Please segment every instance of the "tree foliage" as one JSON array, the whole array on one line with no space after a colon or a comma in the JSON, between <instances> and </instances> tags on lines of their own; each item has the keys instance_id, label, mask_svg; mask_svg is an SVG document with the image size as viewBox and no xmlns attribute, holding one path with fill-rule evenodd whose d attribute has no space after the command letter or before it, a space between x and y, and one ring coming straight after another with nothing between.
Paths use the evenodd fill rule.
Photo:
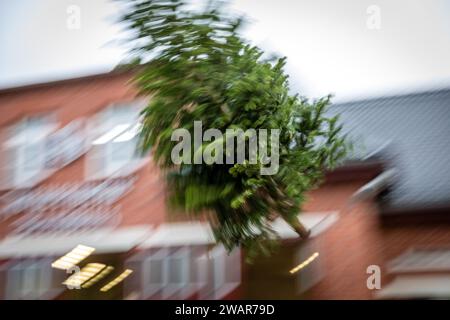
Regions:
<instances>
[{"instance_id":1,"label":"tree foliage","mask_svg":"<svg viewBox=\"0 0 450 320\"><path fill-rule=\"evenodd\" d=\"M228 14L222 3L211 1L202 9L190 9L189 4L182 0L167 0L133 1L127 0L128 10L122 19L132 33L133 56L138 58L142 65L135 81L142 94L151 96L148 105L143 112L143 128L141 134L141 146L143 150L152 149L154 159L166 171L170 203L184 212L207 216L213 227L216 240L222 243L230 250L237 246L266 251L279 236L271 229L271 221L276 217L281 217L293 227L303 238L307 236L297 217L305 199L305 193L318 185L322 180L326 169L333 168L346 152L345 142L336 118L328 118L325 113L330 100L329 96L312 102L300 96L289 94L288 77L284 71L285 58L266 58L260 48L253 46L237 34L243 24L242 18ZM176 166L171 159L171 152L177 142L171 139L173 131L178 128L184 128L193 134L194 121L202 121L203 129L216 128L223 132L228 128L253 129L281 129L278 172L273 175L260 175L260 163L250 165L247 161L235 164L196 164L182 163ZM205 148L212 141L201 146Z\"/></svg>"}]
</instances>

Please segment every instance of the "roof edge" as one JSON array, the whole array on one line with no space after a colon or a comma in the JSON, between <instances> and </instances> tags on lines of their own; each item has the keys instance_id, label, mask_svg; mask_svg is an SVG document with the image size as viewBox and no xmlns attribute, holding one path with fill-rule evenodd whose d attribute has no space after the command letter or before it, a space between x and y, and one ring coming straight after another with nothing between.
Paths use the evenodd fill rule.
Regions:
<instances>
[{"instance_id":1,"label":"roof edge","mask_svg":"<svg viewBox=\"0 0 450 320\"><path fill-rule=\"evenodd\" d=\"M425 87L421 89L413 88L415 89L406 90L395 92L371 96L361 97L357 97L345 99L331 104L331 107L335 107L346 106L350 104L361 104L375 101L395 99L407 97L415 97L423 95L435 94L445 92L450 92L450 85L446 84L446 85L427 88Z\"/></svg>"},{"instance_id":2,"label":"roof edge","mask_svg":"<svg viewBox=\"0 0 450 320\"><path fill-rule=\"evenodd\" d=\"M376 177L385 170L385 163L380 160L367 160L365 161L353 161L344 163L333 170L327 171L325 173L325 182L327 183L344 182L357 180L370 181Z\"/></svg>"},{"instance_id":3,"label":"roof edge","mask_svg":"<svg viewBox=\"0 0 450 320\"><path fill-rule=\"evenodd\" d=\"M98 73L70 78L49 81L47 82L40 82L4 88L0 88L0 95L7 94L15 93L28 90L40 89L52 86L56 86L85 81L105 78L134 73L136 72L136 68L129 68L127 69L117 68L107 72Z\"/></svg>"}]
</instances>

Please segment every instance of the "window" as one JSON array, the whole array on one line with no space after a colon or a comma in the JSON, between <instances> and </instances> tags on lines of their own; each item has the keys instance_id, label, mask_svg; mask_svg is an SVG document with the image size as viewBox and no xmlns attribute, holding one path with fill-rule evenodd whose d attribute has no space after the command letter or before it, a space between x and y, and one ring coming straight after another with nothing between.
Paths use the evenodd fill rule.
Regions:
<instances>
[{"instance_id":1,"label":"window","mask_svg":"<svg viewBox=\"0 0 450 320\"><path fill-rule=\"evenodd\" d=\"M156 296L160 298L179 298L183 296L182 293L183 289L188 285L191 280L189 276L189 270L190 252L188 248L182 248L174 251L170 249L161 249L144 260L143 267L144 270L142 279L146 297Z\"/></svg>"},{"instance_id":2,"label":"window","mask_svg":"<svg viewBox=\"0 0 450 320\"><path fill-rule=\"evenodd\" d=\"M171 247L156 249L151 249L138 253L126 262L127 266L135 271L135 276L125 281L125 296L131 296L143 299L187 299L200 289L200 285L198 282L198 259L206 250L206 246L190 246L181 248Z\"/></svg>"},{"instance_id":3,"label":"window","mask_svg":"<svg viewBox=\"0 0 450 320\"><path fill-rule=\"evenodd\" d=\"M136 271L136 276L125 281L125 296L143 299L187 299L197 292L200 299L221 299L241 284L241 256L239 248L228 254L223 247L219 246L209 252L207 244L178 248L151 249L137 254L126 262L126 266Z\"/></svg>"},{"instance_id":4,"label":"window","mask_svg":"<svg viewBox=\"0 0 450 320\"><path fill-rule=\"evenodd\" d=\"M446 248L411 248L396 258L388 262L387 267L388 271L393 273L412 272L446 272L450 271L450 249Z\"/></svg>"},{"instance_id":5,"label":"window","mask_svg":"<svg viewBox=\"0 0 450 320\"><path fill-rule=\"evenodd\" d=\"M52 270L51 265L52 259L26 259L21 261L9 262L1 267L0 272L4 281L2 281L2 286L4 286L1 291L5 293L1 298L10 300L27 299L52 299L61 293L65 288L61 285L63 278L59 276Z\"/></svg>"},{"instance_id":6,"label":"window","mask_svg":"<svg viewBox=\"0 0 450 320\"><path fill-rule=\"evenodd\" d=\"M234 250L228 254L224 247L219 245L200 258L199 263L203 266L198 269L201 270L200 276L205 284L201 290L200 299L221 299L238 287L241 282L241 254L239 249Z\"/></svg>"},{"instance_id":7,"label":"window","mask_svg":"<svg viewBox=\"0 0 450 320\"><path fill-rule=\"evenodd\" d=\"M89 160L90 176L98 176L102 177L120 173L124 169L130 165L136 164L136 160L140 160L140 153L137 152L138 134L140 129L139 116L140 107L142 106L142 102L131 102L133 103L117 104L112 106L99 114L94 121L92 128L92 148L90 152Z\"/></svg>"},{"instance_id":8,"label":"window","mask_svg":"<svg viewBox=\"0 0 450 320\"><path fill-rule=\"evenodd\" d=\"M55 124L51 117L47 115L40 115L42 116L30 117L25 119L14 126L9 130L8 138L3 147L3 153L7 159L4 168L3 177L5 182L13 185L9 187L33 185L34 180L45 170L46 139L49 134L55 129Z\"/></svg>"}]
</instances>

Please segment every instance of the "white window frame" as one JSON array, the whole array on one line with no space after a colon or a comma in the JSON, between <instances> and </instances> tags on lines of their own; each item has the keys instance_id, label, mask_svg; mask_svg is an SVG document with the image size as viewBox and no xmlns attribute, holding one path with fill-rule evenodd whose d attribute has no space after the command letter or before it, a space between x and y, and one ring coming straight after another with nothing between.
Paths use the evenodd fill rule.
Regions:
<instances>
[{"instance_id":1,"label":"white window frame","mask_svg":"<svg viewBox=\"0 0 450 320\"><path fill-rule=\"evenodd\" d=\"M113 160L113 143L121 143L126 142L113 142L117 139L131 131L139 124L139 113L146 101L140 99L131 101L115 103L110 105L102 111L97 114L91 122L90 144L95 148L96 146L96 140L102 140L100 138L110 132L115 128L122 125L129 124L129 126L124 128L113 135L107 141L98 143L98 148L99 156L92 156L92 152L88 153L86 171L86 176L88 180L101 179L107 177L128 175L141 167L146 159L138 154L133 154L130 159L122 162ZM122 124L119 117L115 115L119 108L124 108L130 110L130 119L124 119ZM100 169L94 166L94 161L98 161L102 163ZM131 139L129 143L137 138L136 136ZM131 123L126 122L131 120Z\"/></svg>"},{"instance_id":2,"label":"white window frame","mask_svg":"<svg viewBox=\"0 0 450 320\"><path fill-rule=\"evenodd\" d=\"M160 294L165 299L170 298L178 298L183 297L185 293L184 290L191 283L190 270L190 265L191 251L189 247L185 247L176 250L175 252L171 252L171 249L167 248L163 248L143 259L141 264L142 270L142 293L145 298ZM175 259L180 259L181 264L180 271L181 282L177 283L170 283L169 280L170 269ZM151 263L155 261L161 261L161 268L159 276L160 282L155 285L150 283L150 279L152 276Z\"/></svg>"},{"instance_id":3,"label":"white window frame","mask_svg":"<svg viewBox=\"0 0 450 320\"><path fill-rule=\"evenodd\" d=\"M51 115L38 115L25 118L12 127L9 133L10 137L4 144L3 151L8 153L12 152L13 156L8 169L12 174L12 178L9 187L26 187L33 186L40 177L45 175L46 170L45 165L45 147L46 137L57 128L57 123ZM40 162L36 164L36 170L25 170L26 164L27 164L26 157L27 148L31 148L34 144L37 148L37 156L34 161L38 160ZM42 125L37 128L34 128L26 125L30 122L29 121L38 118L47 119Z\"/></svg>"},{"instance_id":4,"label":"white window frame","mask_svg":"<svg viewBox=\"0 0 450 320\"><path fill-rule=\"evenodd\" d=\"M140 252L127 260L126 265L136 271L139 280L131 279L125 282L125 295L135 298L146 299L158 298L165 299L169 298L174 299L186 299L199 292L204 286L206 282L200 282L202 279L200 271L205 269L200 266L205 267L201 259L202 255L207 249L207 245L194 245L192 246L180 247L176 248L172 247L167 247L156 249L152 249ZM178 267L182 274L177 275L182 279L179 283L169 283L170 266L178 259L182 265ZM160 283L150 283L150 278L155 276L151 274L151 261L161 261L161 267L160 274L156 277L160 279Z\"/></svg>"},{"instance_id":5,"label":"white window frame","mask_svg":"<svg viewBox=\"0 0 450 320\"><path fill-rule=\"evenodd\" d=\"M203 281L207 283L200 292L200 299L210 299L217 300L223 298L241 285L241 252L238 247L228 254L225 248L221 245L217 245L209 252L201 258L206 264L207 273L203 274ZM231 279L227 279L228 272L233 272Z\"/></svg>"},{"instance_id":6,"label":"white window frame","mask_svg":"<svg viewBox=\"0 0 450 320\"><path fill-rule=\"evenodd\" d=\"M65 288L61 285L55 286L55 280L59 280L55 276L55 272L51 267L52 258L43 258L41 259L26 259L18 261L11 261L1 266L0 271L5 274L4 290L5 294L4 299L9 300L34 299L50 299L54 298L63 292ZM34 284L24 287L23 282L27 276ZM18 274L18 277L13 275L14 273Z\"/></svg>"}]
</instances>

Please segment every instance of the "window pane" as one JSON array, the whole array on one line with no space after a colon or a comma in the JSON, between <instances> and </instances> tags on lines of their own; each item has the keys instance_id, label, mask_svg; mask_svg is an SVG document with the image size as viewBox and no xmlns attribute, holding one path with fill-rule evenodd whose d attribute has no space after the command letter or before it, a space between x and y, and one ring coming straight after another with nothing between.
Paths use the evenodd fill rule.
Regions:
<instances>
[{"instance_id":1,"label":"window pane","mask_svg":"<svg viewBox=\"0 0 450 320\"><path fill-rule=\"evenodd\" d=\"M24 145L23 151L24 149L24 155L23 160L24 170L31 171L38 171L41 167L41 158L40 145L37 143L32 143L34 144L29 144L25 146Z\"/></svg>"},{"instance_id":2,"label":"window pane","mask_svg":"<svg viewBox=\"0 0 450 320\"><path fill-rule=\"evenodd\" d=\"M182 275L183 269L183 260L180 258L170 258L169 263L169 283L172 284L179 284L183 283L183 279Z\"/></svg>"},{"instance_id":3,"label":"window pane","mask_svg":"<svg viewBox=\"0 0 450 320\"><path fill-rule=\"evenodd\" d=\"M111 145L112 151L111 160L114 162L124 163L130 161L133 157L135 150L135 145L133 140L131 140L127 142L116 142L112 143L112 147Z\"/></svg>"},{"instance_id":4,"label":"window pane","mask_svg":"<svg viewBox=\"0 0 450 320\"><path fill-rule=\"evenodd\" d=\"M22 298L32 298L30 299L36 298L35 295L37 291L37 289L39 285L39 277L38 270L35 265L31 265L24 269L23 270L22 274L23 278L22 287Z\"/></svg>"},{"instance_id":5,"label":"window pane","mask_svg":"<svg viewBox=\"0 0 450 320\"><path fill-rule=\"evenodd\" d=\"M21 284L21 268L20 270L17 266L9 269L7 273L7 280L6 299L16 300L21 298L20 294Z\"/></svg>"},{"instance_id":6,"label":"window pane","mask_svg":"<svg viewBox=\"0 0 450 320\"><path fill-rule=\"evenodd\" d=\"M162 283L162 275L163 261L161 260L150 260L150 274L149 281L150 279L150 284L158 284Z\"/></svg>"}]
</instances>

